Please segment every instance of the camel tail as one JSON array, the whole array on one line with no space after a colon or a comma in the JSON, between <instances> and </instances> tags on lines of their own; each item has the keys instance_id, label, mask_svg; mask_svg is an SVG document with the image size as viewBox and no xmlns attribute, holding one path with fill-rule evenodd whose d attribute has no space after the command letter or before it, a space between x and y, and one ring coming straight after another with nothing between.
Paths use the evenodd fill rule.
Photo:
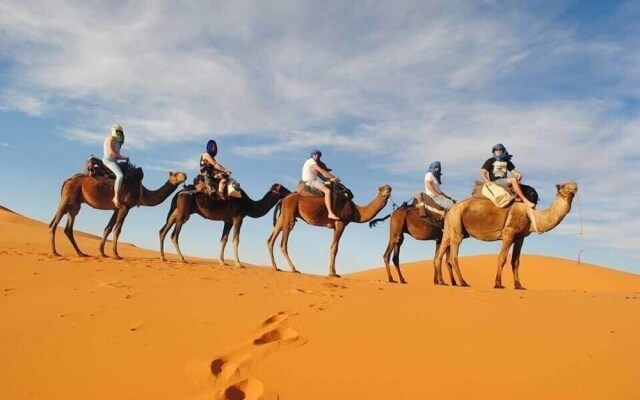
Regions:
<instances>
[{"instance_id":1,"label":"camel tail","mask_svg":"<svg viewBox=\"0 0 640 400\"><path fill-rule=\"evenodd\" d=\"M282 200L279 200L276 205L274 209L273 220L273 226L275 226L279 215L280 210L282 206Z\"/></svg>"},{"instance_id":2,"label":"camel tail","mask_svg":"<svg viewBox=\"0 0 640 400\"><path fill-rule=\"evenodd\" d=\"M376 227L378 222L380 222L384 221L390 217L391 215L391 213L386 216L381 218L379 218L375 219L369 222L369 227L372 228Z\"/></svg>"}]
</instances>

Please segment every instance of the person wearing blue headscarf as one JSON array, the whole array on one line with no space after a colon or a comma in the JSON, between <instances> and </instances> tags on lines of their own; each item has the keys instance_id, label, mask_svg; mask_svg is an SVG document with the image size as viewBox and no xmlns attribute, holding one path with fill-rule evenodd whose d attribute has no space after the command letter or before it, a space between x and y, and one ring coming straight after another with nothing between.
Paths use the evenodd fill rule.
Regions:
<instances>
[{"instance_id":1,"label":"person wearing blue headscarf","mask_svg":"<svg viewBox=\"0 0 640 400\"><path fill-rule=\"evenodd\" d=\"M507 150L503 144L499 143L492 147L492 157L485 161L481 169L481 178L486 183L492 182L497 184L506 188L511 187L524 204L531 208L535 208L535 204L529 201L524 195L521 188L520 183L522 175L511 161L512 156ZM508 172L512 172L512 176L508 176Z\"/></svg>"},{"instance_id":2,"label":"person wearing blue headscarf","mask_svg":"<svg viewBox=\"0 0 640 400\"><path fill-rule=\"evenodd\" d=\"M215 158L217 154L218 150L217 144L215 140L211 139L207 142L205 152L201 155L199 164L200 166L200 173L204 177L207 189L210 195L217 191L218 197L223 200L226 200L226 194L225 192L228 179L227 179L231 172L219 162ZM216 188L216 180L218 184Z\"/></svg>"},{"instance_id":3,"label":"person wearing blue headscarf","mask_svg":"<svg viewBox=\"0 0 640 400\"><path fill-rule=\"evenodd\" d=\"M429 166L428 172L426 174L424 180L426 194L434 200L441 207L446 210L452 207L455 202L452 198L448 196L441 190L440 186L442 183L442 170L440 161L434 161Z\"/></svg>"}]
</instances>

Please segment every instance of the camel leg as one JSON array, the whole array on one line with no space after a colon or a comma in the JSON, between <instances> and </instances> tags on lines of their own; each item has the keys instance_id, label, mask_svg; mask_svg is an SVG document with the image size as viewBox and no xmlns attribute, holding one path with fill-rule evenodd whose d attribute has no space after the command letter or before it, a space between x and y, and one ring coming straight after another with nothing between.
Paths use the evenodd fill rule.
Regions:
<instances>
[{"instance_id":1,"label":"camel leg","mask_svg":"<svg viewBox=\"0 0 640 400\"><path fill-rule=\"evenodd\" d=\"M460 286L465 287L469 286L464 279L459 268L458 259L458 255L460 246L463 238L462 233L454 237L450 237L449 256L449 268L453 267L460 283Z\"/></svg>"},{"instance_id":2,"label":"camel leg","mask_svg":"<svg viewBox=\"0 0 640 400\"><path fill-rule=\"evenodd\" d=\"M226 249L226 245L228 241L229 234L233 225L234 221L224 221L224 224L222 233L220 241L220 245L219 264L222 265L226 265L224 257L225 249Z\"/></svg>"},{"instance_id":3,"label":"camel leg","mask_svg":"<svg viewBox=\"0 0 640 400\"><path fill-rule=\"evenodd\" d=\"M113 248L114 258L119 259L123 259L119 255L117 250L118 240L124 221L130 209L127 207L121 207L118 211L117 218L113 230Z\"/></svg>"},{"instance_id":4,"label":"camel leg","mask_svg":"<svg viewBox=\"0 0 640 400\"><path fill-rule=\"evenodd\" d=\"M55 242L55 238L57 227L61 220L67 212L66 209L66 205L61 203L54 217L49 225L49 229L51 244L50 242L51 248L51 254L55 257L59 257L60 255L56 250Z\"/></svg>"},{"instance_id":5,"label":"camel leg","mask_svg":"<svg viewBox=\"0 0 640 400\"><path fill-rule=\"evenodd\" d=\"M345 224L340 221L336 221L335 224L333 240L330 249L330 260L329 273L329 277L341 277L336 273L335 264L335 259L338 251L340 239L343 233L345 228Z\"/></svg>"},{"instance_id":6,"label":"camel leg","mask_svg":"<svg viewBox=\"0 0 640 400\"><path fill-rule=\"evenodd\" d=\"M401 247L404 241L404 235L397 236L393 250L393 256L392 260L395 268L399 277L400 283L405 284L407 283L403 276L401 272L400 265L400 253Z\"/></svg>"},{"instance_id":7,"label":"camel leg","mask_svg":"<svg viewBox=\"0 0 640 400\"><path fill-rule=\"evenodd\" d=\"M183 223L181 220L177 220L175 224L174 228L171 235L171 239L177 252L180 257L182 262L186 263L187 262L182 253L181 252L179 245L179 235L183 225Z\"/></svg>"},{"instance_id":8,"label":"camel leg","mask_svg":"<svg viewBox=\"0 0 640 400\"><path fill-rule=\"evenodd\" d=\"M100 255L102 257L107 257L107 256L104 251L105 243L115 224L118 213L118 210L114 210L113 214L103 232L103 234L99 249Z\"/></svg>"},{"instance_id":9,"label":"camel leg","mask_svg":"<svg viewBox=\"0 0 640 400\"><path fill-rule=\"evenodd\" d=\"M434 285L446 285L443 279L442 274L442 270L441 266L443 259L447 260L444 256L448 251L450 244L448 234L445 234L440 244L436 251L436 255L434 259L434 276L433 281ZM449 268L451 263L448 263ZM450 251L448 255L450 258Z\"/></svg>"},{"instance_id":10,"label":"camel leg","mask_svg":"<svg viewBox=\"0 0 640 400\"><path fill-rule=\"evenodd\" d=\"M453 271L451 264L447 261L447 253L445 253L442 258L443 259L447 262L447 265L449 273L451 284L453 286L457 286L457 283L454 276ZM437 260L437 256L441 246L442 242L442 240L438 241L438 239L436 242L434 254L434 260ZM438 279L436 273L436 269L434 267L434 282L435 284ZM440 268L440 277L442 280L441 266ZM437 261L434 261L434 265L435 263ZM441 260L440 263L442 262Z\"/></svg>"},{"instance_id":11,"label":"camel leg","mask_svg":"<svg viewBox=\"0 0 640 400\"><path fill-rule=\"evenodd\" d=\"M518 272L519 268L521 251L524 242L524 238L519 238L521 239L516 240L512 252L512 258L511 262L514 279L514 288L521 290L527 289L521 285Z\"/></svg>"},{"instance_id":12,"label":"camel leg","mask_svg":"<svg viewBox=\"0 0 640 400\"><path fill-rule=\"evenodd\" d=\"M501 282L502 270L506 261L509 250L513 242L513 238L512 235L505 235L502 244L500 252L498 256L497 267L497 271L496 275L494 288L499 289L503 289L504 287Z\"/></svg>"},{"instance_id":13,"label":"camel leg","mask_svg":"<svg viewBox=\"0 0 640 400\"><path fill-rule=\"evenodd\" d=\"M389 284L397 282L393 279L390 269L390 265L391 254L394 250L397 245L397 238L390 236L389 242L383 255L383 260L385 264L386 271Z\"/></svg>"},{"instance_id":14,"label":"camel leg","mask_svg":"<svg viewBox=\"0 0 640 400\"><path fill-rule=\"evenodd\" d=\"M287 224L283 223L282 235L281 244L281 250L285 257L289 265L292 272L295 273L300 273L295 267L288 253L288 238L290 233L294 226L294 222Z\"/></svg>"},{"instance_id":15,"label":"camel leg","mask_svg":"<svg viewBox=\"0 0 640 400\"><path fill-rule=\"evenodd\" d=\"M76 217L80 209L80 205L79 204L70 208L67 216L67 220L64 232L67 237L71 243L76 252L79 257L87 257L87 254L83 253L79 248L75 240L73 233L73 228Z\"/></svg>"},{"instance_id":16,"label":"camel leg","mask_svg":"<svg viewBox=\"0 0 640 400\"><path fill-rule=\"evenodd\" d=\"M160 248L160 257L162 261L166 261L164 253L164 243L166 235L171 228L176 222L176 213L175 211L168 217L164 226L159 230Z\"/></svg>"},{"instance_id":17,"label":"camel leg","mask_svg":"<svg viewBox=\"0 0 640 400\"><path fill-rule=\"evenodd\" d=\"M233 226L234 230L233 241L235 260L235 264L237 267L244 268L240 261L239 256L240 233L243 222L243 218L237 217L234 221Z\"/></svg>"},{"instance_id":18,"label":"camel leg","mask_svg":"<svg viewBox=\"0 0 640 400\"><path fill-rule=\"evenodd\" d=\"M274 256L273 249L276 240L282 230L282 215L277 221L272 232L269 237L267 241L268 249L272 264L273 269L276 271L281 271L277 267Z\"/></svg>"}]
</instances>

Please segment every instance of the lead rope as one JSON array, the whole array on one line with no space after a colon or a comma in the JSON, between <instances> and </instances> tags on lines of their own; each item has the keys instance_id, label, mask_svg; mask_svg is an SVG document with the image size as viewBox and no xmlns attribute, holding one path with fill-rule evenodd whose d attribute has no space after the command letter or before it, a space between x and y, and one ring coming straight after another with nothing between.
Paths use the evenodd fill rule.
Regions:
<instances>
[{"instance_id":1,"label":"lead rope","mask_svg":"<svg viewBox=\"0 0 640 400\"><path fill-rule=\"evenodd\" d=\"M582 243L583 231L583 219L582 214L581 205L578 193L576 191L576 197L578 205L579 214L580 228L579 233L580 243ZM582 247L580 249L577 256L577 265L581 265L581 261L580 257L583 252L583 251Z\"/></svg>"},{"instance_id":2,"label":"lead rope","mask_svg":"<svg viewBox=\"0 0 640 400\"><path fill-rule=\"evenodd\" d=\"M393 199L392 195L390 193L389 198L391 200L392 206L392 211L394 211L400 207L395 203L395 201Z\"/></svg>"}]
</instances>

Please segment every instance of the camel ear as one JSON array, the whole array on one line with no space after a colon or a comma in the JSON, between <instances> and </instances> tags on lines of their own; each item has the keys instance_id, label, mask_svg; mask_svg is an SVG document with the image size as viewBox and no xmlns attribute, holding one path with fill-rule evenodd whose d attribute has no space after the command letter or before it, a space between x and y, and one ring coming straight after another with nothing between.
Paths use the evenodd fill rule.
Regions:
<instances>
[{"instance_id":1,"label":"camel ear","mask_svg":"<svg viewBox=\"0 0 640 400\"><path fill-rule=\"evenodd\" d=\"M169 177L173 176L174 172L173 171L169 171Z\"/></svg>"},{"instance_id":2,"label":"camel ear","mask_svg":"<svg viewBox=\"0 0 640 400\"><path fill-rule=\"evenodd\" d=\"M556 184L557 191L560 191L561 187L561 185L560 184Z\"/></svg>"}]
</instances>

